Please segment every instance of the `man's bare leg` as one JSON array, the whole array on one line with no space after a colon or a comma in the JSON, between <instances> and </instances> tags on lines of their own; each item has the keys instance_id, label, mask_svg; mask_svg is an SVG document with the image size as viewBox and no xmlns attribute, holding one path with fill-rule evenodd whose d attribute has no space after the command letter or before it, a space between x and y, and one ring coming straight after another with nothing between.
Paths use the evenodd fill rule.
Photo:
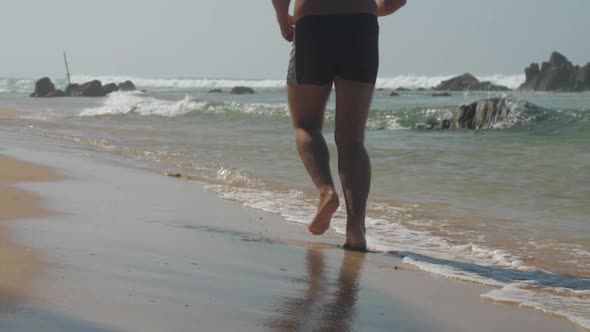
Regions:
<instances>
[{"instance_id":1,"label":"man's bare leg","mask_svg":"<svg viewBox=\"0 0 590 332\"><path fill-rule=\"evenodd\" d=\"M338 150L338 167L346 204L347 214L347 225L345 249L360 251L366 251L365 224L366 205L370 189L371 173L370 160L364 145L365 129L367 118L371 103L374 89L374 84L349 81L337 78L335 82L336 96L336 128L335 137Z\"/></svg>"},{"instance_id":2,"label":"man's bare leg","mask_svg":"<svg viewBox=\"0 0 590 332\"><path fill-rule=\"evenodd\" d=\"M322 134L325 108L332 88L332 83L322 86L308 85L295 85L289 84L287 88L290 108L294 130L296 145L301 158L307 171L314 183L320 194L320 199L316 215L309 226L310 232L315 235L320 235L329 229L332 216L339 206L339 200L334 186L329 163L330 159L328 147Z\"/></svg>"}]
</instances>

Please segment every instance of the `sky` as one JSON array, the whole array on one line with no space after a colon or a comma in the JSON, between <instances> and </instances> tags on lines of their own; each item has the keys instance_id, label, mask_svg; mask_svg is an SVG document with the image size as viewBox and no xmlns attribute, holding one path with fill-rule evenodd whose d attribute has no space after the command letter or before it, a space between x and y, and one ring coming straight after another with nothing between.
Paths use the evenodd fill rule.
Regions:
<instances>
[{"instance_id":1,"label":"sky","mask_svg":"<svg viewBox=\"0 0 590 332\"><path fill-rule=\"evenodd\" d=\"M291 45L281 39L270 0L118 0L85 1L75 0L17 0L0 0L0 77L56 77L64 74L62 51L67 50L71 70L74 75L125 75L143 77L175 78L179 77L277 79L284 78ZM408 0L407 5L394 15L380 18L380 77L393 77L397 75L448 75L469 72L482 75L520 73L532 62L546 61L555 49L577 64L583 65L590 62L590 45L588 41L590 0L493 0Z\"/></svg>"}]
</instances>

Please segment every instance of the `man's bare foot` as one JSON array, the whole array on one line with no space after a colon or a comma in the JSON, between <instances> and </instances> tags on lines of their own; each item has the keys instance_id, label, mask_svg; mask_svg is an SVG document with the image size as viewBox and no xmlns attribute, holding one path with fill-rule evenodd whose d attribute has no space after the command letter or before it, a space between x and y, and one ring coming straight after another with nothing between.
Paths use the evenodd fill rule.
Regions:
<instances>
[{"instance_id":1,"label":"man's bare foot","mask_svg":"<svg viewBox=\"0 0 590 332\"><path fill-rule=\"evenodd\" d=\"M355 230L348 229L347 231L345 244L343 246L344 249L352 251L363 252L367 252L367 247L365 235L365 231L361 229Z\"/></svg>"},{"instance_id":2,"label":"man's bare foot","mask_svg":"<svg viewBox=\"0 0 590 332\"><path fill-rule=\"evenodd\" d=\"M320 235L324 233L329 229L332 216L339 207L339 200L338 195L333 191L331 191L321 196L316 215L313 220L308 229L312 234L316 235Z\"/></svg>"}]
</instances>

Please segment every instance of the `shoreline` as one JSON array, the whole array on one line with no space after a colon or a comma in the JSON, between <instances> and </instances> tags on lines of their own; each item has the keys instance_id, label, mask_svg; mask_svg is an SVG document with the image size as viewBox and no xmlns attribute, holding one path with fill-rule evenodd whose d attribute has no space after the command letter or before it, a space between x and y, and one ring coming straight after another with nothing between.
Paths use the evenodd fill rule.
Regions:
<instances>
[{"instance_id":1,"label":"shoreline","mask_svg":"<svg viewBox=\"0 0 590 332\"><path fill-rule=\"evenodd\" d=\"M518 330L550 331L559 330L584 331L565 320L547 316L540 312L481 300L479 296L493 288L437 277L406 265L396 256L379 254L355 255L339 249L341 237L333 233L323 237L310 237L303 225L287 222L281 217L251 209L208 193L197 183L172 178L107 162L97 153L74 154L62 145L57 148L52 140L35 138L28 142L0 132L11 143L6 154L14 158L48 165L69 176L67 181L27 184L26 189L42 195L52 208L63 213L44 223L10 223L18 243L26 243L51 264L48 275L41 283L45 285L35 295L42 301L34 301L8 319L8 326L55 325L55 330L76 331L75 327L95 328L100 331L154 330L174 326L179 330L190 330L196 318L207 326L241 327L245 330L276 329L287 330L294 325L337 324L363 330L389 330L393 325L405 330L473 331ZM334 304L329 301L330 291L355 295L339 298ZM333 318L317 317L316 310L330 310ZM35 314L36 310L56 312L49 317ZM289 318L294 309L303 314ZM356 315L345 314L351 307Z\"/></svg>"}]
</instances>

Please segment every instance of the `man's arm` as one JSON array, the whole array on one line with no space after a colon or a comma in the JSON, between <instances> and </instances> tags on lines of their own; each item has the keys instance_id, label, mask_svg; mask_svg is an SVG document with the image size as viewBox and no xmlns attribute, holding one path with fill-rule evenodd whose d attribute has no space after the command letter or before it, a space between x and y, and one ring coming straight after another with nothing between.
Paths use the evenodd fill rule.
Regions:
<instances>
[{"instance_id":1,"label":"man's arm","mask_svg":"<svg viewBox=\"0 0 590 332\"><path fill-rule=\"evenodd\" d=\"M294 33L293 18L289 14L289 9L291 0L272 0L273 5L275 10L277 19L283 38L290 42L293 41L293 31Z\"/></svg>"},{"instance_id":2,"label":"man's arm","mask_svg":"<svg viewBox=\"0 0 590 332\"><path fill-rule=\"evenodd\" d=\"M392 14L398 10L406 4L406 0L376 0L377 8L377 15L380 16L386 16Z\"/></svg>"}]
</instances>

